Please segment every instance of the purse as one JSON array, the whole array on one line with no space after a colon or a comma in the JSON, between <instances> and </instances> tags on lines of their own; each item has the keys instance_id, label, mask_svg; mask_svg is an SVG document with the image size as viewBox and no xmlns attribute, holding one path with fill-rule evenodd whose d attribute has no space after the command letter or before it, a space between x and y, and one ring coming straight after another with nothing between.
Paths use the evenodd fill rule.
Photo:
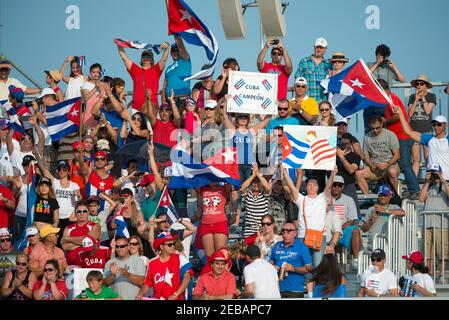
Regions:
<instances>
[{"instance_id":1,"label":"purse","mask_svg":"<svg viewBox=\"0 0 449 320\"><path fill-rule=\"evenodd\" d=\"M323 230L320 231L307 228L307 224L305 210L305 198L304 198L302 206L303 211L302 209L306 230L306 232L304 240L304 244L309 248L315 250L320 251L322 246L323 240Z\"/></svg>"}]
</instances>

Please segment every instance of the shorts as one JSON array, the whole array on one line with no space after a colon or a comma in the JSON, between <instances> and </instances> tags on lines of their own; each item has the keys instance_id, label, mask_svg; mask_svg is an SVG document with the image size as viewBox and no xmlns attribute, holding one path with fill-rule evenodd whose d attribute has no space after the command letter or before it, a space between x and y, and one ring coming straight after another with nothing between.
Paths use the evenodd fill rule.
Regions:
<instances>
[{"instance_id":1,"label":"shorts","mask_svg":"<svg viewBox=\"0 0 449 320\"><path fill-rule=\"evenodd\" d=\"M339 240L338 243L338 245L342 245L343 246L349 250L351 250L351 244L352 234L352 230L355 228L359 228L356 226L348 226L342 230L342 235Z\"/></svg>"},{"instance_id":2,"label":"shorts","mask_svg":"<svg viewBox=\"0 0 449 320\"><path fill-rule=\"evenodd\" d=\"M441 257L441 245L443 241L442 241L441 237L442 233L441 232L441 228L427 228L425 232L426 250L428 258L432 257L433 253L433 239L434 229L435 231L435 256L437 257ZM444 251L444 259L448 259L449 253L448 255L449 251L448 229L443 229Z\"/></svg>"},{"instance_id":3,"label":"shorts","mask_svg":"<svg viewBox=\"0 0 449 320\"><path fill-rule=\"evenodd\" d=\"M198 227L197 231L199 235L199 238L201 238L205 235L210 234L224 234L228 236L229 234L228 222L226 221L210 224L199 223L201 224Z\"/></svg>"},{"instance_id":4,"label":"shorts","mask_svg":"<svg viewBox=\"0 0 449 320\"><path fill-rule=\"evenodd\" d=\"M422 134L429 134L433 135L433 131L432 130L428 132L419 132ZM412 146L415 145L420 145L422 144L413 140L411 141L413 141ZM422 146L426 147L428 146L424 145Z\"/></svg>"},{"instance_id":5,"label":"shorts","mask_svg":"<svg viewBox=\"0 0 449 320\"><path fill-rule=\"evenodd\" d=\"M385 174L386 174L391 167L396 167L399 173L400 171L400 169L397 163L392 165L391 165L384 170L376 169L373 173L369 167L366 167L367 171L368 169L370 173L367 179L367 180L372 181L377 181L382 179L384 175Z\"/></svg>"}]
</instances>

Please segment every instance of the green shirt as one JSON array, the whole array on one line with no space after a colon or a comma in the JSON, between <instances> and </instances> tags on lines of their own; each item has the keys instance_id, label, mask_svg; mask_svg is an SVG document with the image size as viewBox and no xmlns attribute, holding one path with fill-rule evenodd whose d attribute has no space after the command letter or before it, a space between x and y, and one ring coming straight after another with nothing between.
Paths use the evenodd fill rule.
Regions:
<instances>
[{"instance_id":1,"label":"green shirt","mask_svg":"<svg viewBox=\"0 0 449 320\"><path fill-rule=\"evenodd\" d=\"M145 198L140 205L142 213L144 217L145 221L149 221L150 218L157 213L156 210L158 204L161 197L162 193L158 188L155 195L154 199Z\"/></svg>"},{"instance_id":2,"label":"green shirt","mask_svg":"<svg viewBox=\"0 0 449 320\"><path fill-rule=\"evenodd\" d=\"M97 295L96 295L88 288L87 287L85 291L87 294L88 298L96 300L102 300L119 298L120 297L119 294L110 288L109 287L101 286L101 292ZM81 294L75 297L79 299L81 298Z\"/></svg>"}]
</instances>

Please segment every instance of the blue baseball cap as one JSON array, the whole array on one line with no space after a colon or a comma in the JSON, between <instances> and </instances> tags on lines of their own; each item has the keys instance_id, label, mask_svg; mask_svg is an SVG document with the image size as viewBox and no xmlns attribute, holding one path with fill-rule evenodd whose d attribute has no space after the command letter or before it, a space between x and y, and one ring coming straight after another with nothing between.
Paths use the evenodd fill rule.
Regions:
<instances>
[{"instance_id":1,"label":"blue baseball cap","mask_svg":"<svg viewBox=\"0 0 449 320\"><path fill-rule=\"evenodd\" d=\"M24 91L20 88L15 87L14 85L11 85L8 87L9 91L9 92L14 99L18 101L22 101L24 98Z\"/></svg>"},{"instance_id":2,"label":"blue baseball cap","mask_svg":"<svg viewBox=\"0 0 449 320\"><path fill-rule=\"evenodd\" d=\"M379 187L378 194L379 195L383 195L387 196L388 195L392 195L393 193L392 188L391 190L390 186L386 185L382 185Z\"/></svg>"}]
</instances>

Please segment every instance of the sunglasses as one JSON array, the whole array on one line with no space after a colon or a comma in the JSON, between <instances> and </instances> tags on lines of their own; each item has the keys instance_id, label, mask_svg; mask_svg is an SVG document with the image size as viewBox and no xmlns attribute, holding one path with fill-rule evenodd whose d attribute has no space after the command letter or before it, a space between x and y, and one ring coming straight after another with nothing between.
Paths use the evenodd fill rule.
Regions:
<instances>
[{"instance_id":1,"label":"sunglasses","mask_svg":"<svg viewBox=\"0 0 449 320\"><path fill-rule=\"evenodd\" d=\"M279 137L279 138L284 136L282 135L284 134L280 134L276 136Z\"/></svg>"},{"instance_id":2,"label":"sunglasses","mask_svg":"<svg viewBox=\"0 0 449 320\"><path fill-rule=\"evenodd\" d=\"M134 246L138 246L138 242L129 242L129 245Z\"/></svg>"},{"instance_id":3,"label":"sunglasses","mask_svg":"<svg viewBox=\"0 0 449 320\"><path fill-rule=\"evenodd\" d=\"M422 86L427 85L423 82L416 82L416 86Z\"/></svg>"},{"instance_id":4,"label":"sunglasses","mask_svg":"<svg viewBox=\"0 0 449 320\"><path fill-rule=\"evenodd\" d=\"M286 108L278 108L279 111L288 111L288 107Z\"/></svg>"},{"instance_id":5,"label":"sunglasses","mask_svg":"<svg viewBox=\"0 0 449 320\"><path fill-rule=\"evenodd\" d=\"M97 161L103 161L106 159L103 157L98 157L93 160Z\"/></svg>"},{"instance_id":6,"label":"sunglasses","mask_svg":"<svg viewBox=\"0 0 449 320\"><path fill-rule=\"evenodd\" d=\"M157 222L159 223L166 223L168 221L164 220L162 221Z\"/></svg>"},{"instance_id":7,"label":"sunglasses","mask_svg":"<svg viewBox=\"0 0 449 320\"><path fill-rule=\"evenodd\" d=\"M330 111L330 109L320 109L320 112L326 112Z\"/></svg>"},{"instance_id":8,"label":"sunglasses","mask_svg":"<svg viewBox=\"0 0 449 320\"><path fill-rule=\"evenodd\" d=\"M271 54L274 56L282 56L283 54L282 53L274 52Z\"/></svg>"},{"instance_id":9,"label":"sunglasses","mask_svg":"<svg viewBox=\"0 0 449 320\"><path fill-rule=\"evenodd\" d=\"M139 117L133 117L132 120L136 120L137 121L142 122L142 119Z\"/></svg>"},{"instance_id":10,"label":"sunglasses","mask_svg":"<svg viewBox=\"0 0 449 320\"><path fill-rule=\"evenodd\" d=\"M334 187L342 188L343 186L343 184L341 183L334 183L333 186Z\"/></svg>"},{"instance_id":11,"label":"sunglasses","mask_svg":"<svg viewBox=\"0 0 449 320\"><path fill-rule=\"evenodd\" d=\"M444 124L437 122L433 122L432 125L434 127L440 127Z\"/></svg>"},{"instance_id":12,"label":"sunglasses","mask_svg":"<svg viewBox=\"0 0 449 320\"><path fill-rule=\"evenodd\" d=\"M88 213L88 210L76 210L76 214L79 214Z\"/></svg>"},{"instance_id":13,"label":"sunglasses","mask_svg":"<svg viewBox=\"0 0 449 320\"><path fill-rule=\"evenodd\" d=\"M116 245L116 249L122 249L128 247L128 245Z\"/></svg>"},{"instance_id":14,"label":"sunglasses","mask_svg":"<svg viewBox=\"0 0 449 320\"><path fill-rule=\"evenodd\" d=\"M271 222L262 222L261 225L264 226L270 226L274 224Z\"/></svg>"},{"instance_id":15,"label":"sunglasses","mask_svg":"<svg viewBox=\"0 0 449 320\"><path fill-rule=\"evenodd\" d=\"M295 85L296 88L301 88L302 89L308 87L304 85Z\"/></svg>"},{"instance_id":16,"label":"sunglasses","mask_svg":"<svg viewBox=\"0 0 449 320\"><path fill-rule=\"evenodd\" d=\"M35 235L28 235L27 237L29 238L37 236L37 234L33 234Z\"/></svg>"},{"instance_id":17,"label":"sunglasses","mask_svg":"<svg viewBox=\"0 0 449 320\"><path fill-rule=\"evenodd\" d=\"M159 112L168 112L171 110L167 108L163 108L159 110L161 111Z\"/></svg>"},{"instance_id":18,"label":"sunglasses","mask_svg":"<svg viewBox=\"0 0 449 320\"><path fill-rule=\"evenodd\" d=\"M0 68L0 72L7 72L11 70L8 68Z\"/></svg>"},{"instance_id":19,"label":"sunglasses","mask_svg":"<svg viewBox=\"0 0 449 320\"><path fill-rule=\"evenodd\" d=\"M165 245L169 247L173 247L174 245L174 243L172 242L170 243L166 243L162 244Z\"/></svg>"},{"instance_id":20,"label":"sunglasses","mask_svg":"<svg viewBox=\"0 0 449 320\"><path fill-rule=\"evenodd\" d=\"M214 108L205 108L205 111L209 111L214 110Z\"/></svg>"},{"instance_id":21,"label":"sunglasses","mask_svg":"<svg viewBox=\"0 0 449 320\"><path fill-rule=\"evenodd\" d=\"M7 239L1 239L0 242L2 243L7 242L11 242L11 239L9 238Z\"/></svg>"},{"instance_id":22,"label":"sunglasses","mask_svg":"<svg viewBox=\"0 0 449 320\"><path fill-rule=\"evenodd\" d=\"M26 266L29 264L26 262L16 262L16 265L19 266Z\"/></svg>"},{"instance_id":23,"label":"sunglasses","mask_svg":"<svg viewBox=\"0 0 449 320\"><path fill-rule=\"evenodd\" d=\"M53 268L44 268L43 271L46 272L52 272L56 270Z\"/></svg>"},{"instance_id":24,"label":"sunglasses","mask_svg":"<svg viewBox=\"0 0 449 320\"><path fill-rule=\"evenodd\" d=\"M295 231L295 229L282 229L281 232L284 233L290 233Z\"/></svg>"},{"instance_id":25,"label":"sunglasses","mask_svg":"<svg viewBox=\"0 0 449 320\"><path fill-rule=\"evenodd\" d=\"M377 258L371 258L371 262L380 262L384 259Z\"/></svg>"}]
</instances>

